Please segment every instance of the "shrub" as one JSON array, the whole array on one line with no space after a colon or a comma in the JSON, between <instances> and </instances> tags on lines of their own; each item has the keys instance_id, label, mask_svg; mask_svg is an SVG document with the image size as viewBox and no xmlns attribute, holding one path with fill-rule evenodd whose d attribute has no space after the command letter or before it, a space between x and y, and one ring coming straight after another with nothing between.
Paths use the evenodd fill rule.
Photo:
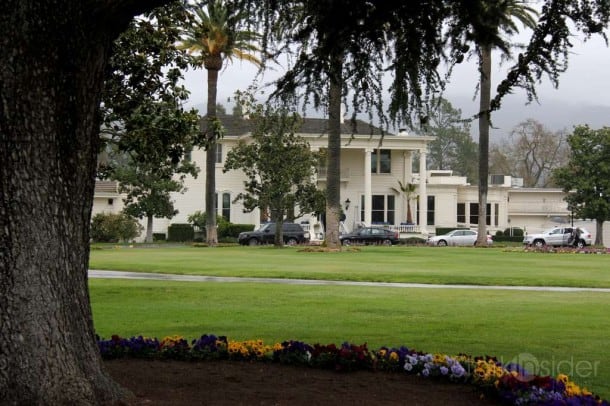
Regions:
<instances>
[{"instance_id":1,"label":"shrub","mask_svg":"<svg viewBox=\"0 0 610 406\"><path fill-rule=\"evenodd\" d=\"M166 239L166 234L164 233L153 233L153 241L165 241Z\"/></svg>"},{"instance_id":2,"label":"shrub","mask_svg":"<svg viewBox=\"0 0 610 406\"><path fill-rule=\"evenodd\" d=\"M99 213L92 217L91 226L91 237L94 242L114 242L129 241L134 239L142 232L143 228L135 218L123 213L118 214L108 213Z\"/></svg>"},{"instance_id":3,"label":"shrub","mask_svg":"<svg viewBox=\"0 0 610 406\"><path fill-rule=\"evenodd\" d=\"M238 238L240 232L250 231L254 230L254 224L236 224L228 222L223 223L225 224L219 225L218 232L218 238Z\"/></svg>"},{"instance_id":4,"label":"shrub","mask_svg":"<svg viewBox=\"0 0 610 406\"><path fill-rule=\"evenodd\" d=\"M177 223L173 223L168 228L168 234L167 241L178 242L193 241L194 237L194 229L191 224Z\"/></svg>"},{"instance_id":5,"label":"shrub","mask_svg":"<svg viewBox=\"0 0 610 406\"><path fill-rule=\"evenodd\" d=\"M504 235L508 236L519 237L523 237L524 235L524 231L522 228L518 227L512 227L510 228L506 228L504 231Z\"/></svg>"},{"instance_id":6,"label":"shrub","mask_svg":"<svg viewBox=\"0 0 610 406\"><path fill-rule=\"evenodd\" d=\"M500 230L497 230L495 234L496 237L501 237L505 234Z\"/></svg>"}]
</instances>

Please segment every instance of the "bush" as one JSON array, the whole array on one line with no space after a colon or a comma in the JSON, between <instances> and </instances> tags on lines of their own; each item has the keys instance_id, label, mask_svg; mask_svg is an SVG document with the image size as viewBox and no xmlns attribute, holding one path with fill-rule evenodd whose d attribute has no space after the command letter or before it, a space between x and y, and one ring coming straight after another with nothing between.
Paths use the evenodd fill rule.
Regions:
<instances>
[{"instance_id":1,"label":"bush","mask_svg":"<svg viewBox=\"0 0 610 406\"><path fill-rule=\"evenodd\" d=\"M224 221L224 224L219 225L218 232L218 238L238 238L239 233L249 231L254 231L254 224L236 224Z\"/></svg>"},{"instance_id":2,"label":"bush","mask_svg":"<svg viewBox=\"0 0 610 406\"><path fill-rule=\"evenodd\" d=\"M143 228L135 218L123 213L118 214L108 213L99 213L92 217L91 226L91 239L96 242L121 242L133 240L142 232Z\"/></svg>"},{"instance_id":3,"label":"bush","mask_svg":"<svg viewBox=\"0 0 610 406\"><path fill-rule=\"evenodd\" d=\"M166 239L166 234L164 233L153 233L153 241L165 241Z\"/></svg>"},{"instance_id":4,"label":"bush","mask_svg":"<svg viewBox=\"0 0 610 406\"><path fill-rule=\"evenodd\" d=\"M501 237L505 234L500 230L497 230L495 234L496 237Z\"/></svg>"},{"instance_id":5,"label":"bush","mask_svg":"<svg viewBox=\"0 0 610 406\"><path fill-rule=\"evenodd\" d=\"M524 236L524 231L522 228L518 227L512 227L504 230L504 234L505 236L522 237ZM512 234L511 232L512 230Z\"/></svg>"},{"instance_id":6,"label":"bush","mask_svg":"<svg viewBox=\"0 0 610 406\"><path fill-rule=\"evenodd\" d=\"M167 240L174 242L180 242L193 241L194 237L194 229L191 224L175 223L168 226L168 233Z\"/></svg>"}]
</instances>

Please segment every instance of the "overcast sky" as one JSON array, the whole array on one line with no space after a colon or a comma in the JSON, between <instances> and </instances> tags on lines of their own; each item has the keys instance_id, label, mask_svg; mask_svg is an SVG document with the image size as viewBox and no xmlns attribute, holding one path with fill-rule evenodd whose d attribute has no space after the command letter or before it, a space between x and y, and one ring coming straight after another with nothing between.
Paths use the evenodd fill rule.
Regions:
<instances>
[{"instance_id":1,"label":"overcast sky","mask_svg":"<svg viewBox=\"0 0 610 406\"><path fill-rule=\"evenodd\" d=\"M519 123L529 118L535 119L551 130L555 131L564 130L570 132L575 124L588 124L593 128L610 125L610 50L601 37L595 37L585 42L578 38L573 39L574 46L569 59L569 68L560 78L559 88L555 90L546 77L538 87L539 103L526 105L527 100L524 92L518 90L515 94L505 97L501 110L492 117L495 128L491 132L492 142L505 136ZM456 66L444 97L456 107L461 109L463 117L470 117L478 112L478 99L473 99L478 77L475 59ZM245 62L236 61L227 66L220 72L218 86L218 102L226 106L229 113L233 105L226 100L237 90L245 90L255 78L256 68ZM192 94L188 105L197 107L204 114L207 95L207 75L205 70L186 71L185 82ZM495 55L492 90L504 76L509 63L499 66L499 57ZM267 73L258 83L266 83L271 81L281 73L280 67L274 72ZM310 117L321 117L322 113L311 112ZM476 123L473 123L472 135L476 138Z\"/></svg>"}]
</instances>

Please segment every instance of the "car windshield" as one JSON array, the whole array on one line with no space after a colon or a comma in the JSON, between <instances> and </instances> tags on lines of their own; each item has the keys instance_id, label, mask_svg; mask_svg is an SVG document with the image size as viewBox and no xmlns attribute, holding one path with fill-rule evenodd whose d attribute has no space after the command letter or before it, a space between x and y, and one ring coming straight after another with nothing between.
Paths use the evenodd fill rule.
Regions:
<instances>
[{"instance_id":1,"label":"car windshield","mask_svg":"<svg viewBox=\"0 0 610 406\"><path fill-rule=\"evenodd\" d=\"M255 231L263 232L271 227L271 223L266 223L264 224L263 224L256 230Z\"/></svg>"}]
</instances>

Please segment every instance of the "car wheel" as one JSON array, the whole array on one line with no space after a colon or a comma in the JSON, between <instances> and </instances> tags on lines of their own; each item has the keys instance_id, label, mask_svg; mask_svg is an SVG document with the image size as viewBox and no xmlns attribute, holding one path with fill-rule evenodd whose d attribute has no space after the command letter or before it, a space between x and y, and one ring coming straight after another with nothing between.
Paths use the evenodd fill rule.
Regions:
<instances>
[{"instance_id":1,"label":"car wheel","mask_svg":"<svg viewBox=\"0 0 610 406\"><path fill-rule=\"evenodd\" d=\"M248 245L251 246L255 246L259 245L259 241L255 238L252 238L248 240Z\"/></svg>"},{"instance_id":2,"label":"car wheel","mask_svg":"<svg viewBox=\"0 0 610 406\"><path fill-rule=\"evenodd\" d=\"M586 244L584 240L579 240L576 246L580 249L581 248L583 248L587 245Z\"/></svg>"},{"instance_id":3,"label":"car wheel","mask_svg":"<svg viewBox=\"0 0 610 406\"><path fill-rule=\"evenodd\" d=\"M447 246L447 242L444 240L439 240L437 244L439 246Z\"/></svg>"},{"instance_id":4,"label":"car wheel","mask_svg":"<svg viewBox=\"0 0 610 406\"><path fill-rule=\"evenodd\" d=\"M293 238L288 238L286 242L287 245L292 246L296 245L298 243L297 239Z\"/></svg>"},{"instance_id":5,"label":"car wheel","mask_svg":"<svg viewBox=\"0 0 610 406\"><path fill-rule=\"evenodd\" d=\"M533 245L538 248L541 248L545 246L545 244L544 240L542 240L538 239L533 242Z\"/></svg>"},{"instance_id":6,"label":"car wheel","mask_svg":"<svg viewBox=\"0 0 610 406\"><path fill-rule=\"evenodd\" d=\"M348 246L351 245L351 240L347 239L343 239L345 240L342 240L342 245Z\"/></svg>"},{"instance_id":7,"label":"car wheel","mask_svg":"<svg viewBox=\"0 0 610 406\"><path fill-rule=\"evenodd\" d=\"M392 245L392 241L388 239L386 239L382 241L382 244L386 246L390 246Z\"/></svg>"}]
</instances>

